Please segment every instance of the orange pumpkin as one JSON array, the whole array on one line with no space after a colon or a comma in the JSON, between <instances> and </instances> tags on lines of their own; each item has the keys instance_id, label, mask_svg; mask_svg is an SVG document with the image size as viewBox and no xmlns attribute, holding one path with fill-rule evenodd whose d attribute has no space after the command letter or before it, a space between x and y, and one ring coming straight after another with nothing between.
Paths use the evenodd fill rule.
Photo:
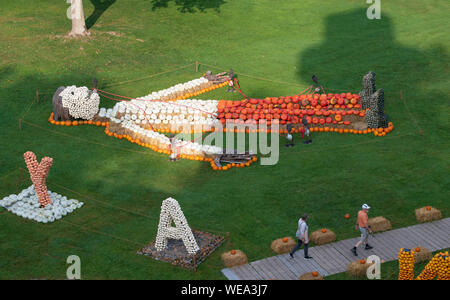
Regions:
<instances>
[{"instance_id":1,"label":"orange pumpkin","mask_svg":"<svg viewBox=\"0 0 450 300\"><path fill-rule=\"evenodd\" d=\"M345 214L345 219L349 219L350 217L350 215L349 214Z\"/></svg>"},{"instance_id":2,"label":"orange pumpkin","mask_svg":"<svg viewBox=\"0 0 450 300\"><path fill-rule=\"evenodd\" d=\"M431 210L431 206L426 206L426 210L429 211Z\"/></svg>"},{"instance_id":3,"label":"orange pumpkin","mask_svg":"<svg viewBox=\"0 0 450 300\"><path fill-rule=\"evenodd\" d=\"M321 231L322 233L326 233L328 231L326 229L322 229Z\"/></svg>"},{"instance_id":4,"label":"orange pumpkin","mask_svg":"<svg viewBox=\"0 0 450 300\"><path fill-rule=\"evenodd\" d=\"M313 271L312 274L313 277L317 277L319 275L317 271Z\"/></svg>"},{"instance_id":5,"label":"orange pumpkin","mask_svg":"<svg viewBox=\"0 0 450 300\"><path fill-rule=\"evenodd\" d=\"M416 247L415 250L415 252L420 252L421 249L418 247Z\"/></svg>"},{"instance_id":6,"label":"orange pumpkin","mask_svg":"<svg viewBox=\"0 0 450 300\"><path fill-rule=\"evenodd\" d=\"M287 243L288 241L288 237L287 239L286 237L282 239L282 242Z\"/></svg>"},{"instance_id":7,"label":"orange pumpkin","mask_svg":"<svg viewBox=\"0 0 450 300\"><path fill-rule=\"evenodd\" d=\"M360 264L365 264L366 263L365 259L361 259L360 262Z\"/></svg>"},{"instance_id":8,"label":"orange pumpkin","mask_svg":"<svg viewBox=\"0 0 450 300\"><path fill-rule=\"evenodd\" d=\"M231 255L235 255L236 254L236 250L231 250L230 253Z\"/></svg>"}]
</instances>

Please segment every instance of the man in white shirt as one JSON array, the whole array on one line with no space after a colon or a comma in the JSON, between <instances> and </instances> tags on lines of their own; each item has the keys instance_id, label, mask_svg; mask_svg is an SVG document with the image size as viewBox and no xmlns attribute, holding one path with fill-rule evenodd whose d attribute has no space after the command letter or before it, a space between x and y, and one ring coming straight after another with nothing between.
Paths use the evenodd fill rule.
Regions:
<instances>
[{"instance_id":1,"label":"man in white shirt","mask_svg":"<svg viewBox=\"0 0 450 300\"><path fill-rule=\"evenodd\" d=\"M307 214L303 214L301 218L299 219L298 224L298 229L296 233L296 237L298 238L298 243L294 248L289 254L293 259L295 257L293 256L296 251L300 249L301 245L304 244L304 258L309 259L313 258L308 255L308 245L309 241L308 236L308 225L306 224L306 220L309 216Z\"/></svg>"}]
</instances>

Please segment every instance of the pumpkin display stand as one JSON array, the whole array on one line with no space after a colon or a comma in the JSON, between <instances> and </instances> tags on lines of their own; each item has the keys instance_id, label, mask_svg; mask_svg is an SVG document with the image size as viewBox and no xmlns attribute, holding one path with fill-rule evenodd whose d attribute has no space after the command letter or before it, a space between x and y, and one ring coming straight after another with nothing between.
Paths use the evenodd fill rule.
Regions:
<instances>
[{"instance_id":1,"label":"pumpkin display stand","mask_svg":"<svg viewBox=\"0 0 450 300\"><path fill-rule=\"evenodd\" d=\"M194 255L189 254L182 240L176 239L168 239L166 249L158 252L155 246L155 241L152 242L147 246L139 250L136 254L149 256L157 260L168 262L174 265L180 266L187 269L195 270L197 266L201 263L222 244L225 240L224 238L213 234L192 229L192 232L200 250Z\"/></svg>"},{"instance_id":2,"label":"pumpkin display stand","mask_svg":"<svg viewBox=\"0 0 450 300\"><path fill-rule=\"evenodd\" d=\"M391 224L389 220L381 216L377 216L379 217L370 218L368 219L368 223L370 227L370 228L373 232L377 232L391 230L392 228Z\"/></svg>"},{"instance_id":3,"label":"pumpkin display stand","mask_svg":"<svg viewBox=\"0 0 450 300\"><path fill-rule=\"evenodd\" d=\"M423 262L426 261L430 261L433 257L433 253L428 249L424 247L420 246L414 249L414 262L417 263Z\"/></svg>"},{"instance_id":4,"label":"pumpkin display stand","mask_svg":"<svg viewBox=\"0 0 450 300\"><path fill-rule=\"evenodd\" d=\"M240 250L232 250L222 254L221 258L223 263L225 267L229 268L246 264L248 263L248 259L244 252Z\"/></svg>"},{"instance_id":5,"label":"pumpkin display stand","mask_svg":"<svg viewBox=\"0 0 450 300\"><path fill-rule=\"evenodd\" d=\"M274 240L271 244L271 248L275 253L279 254L283 254L288 253L295 247L296 243L294 239L290 237L284 237L286 238L282 238Z\"/></svg>"},{"instance_id":6,"label":"pumpkin display stand","mask_svg":"<svg viewBox=\"0 0 450 300\"><path fill-rule=\"evenodd\" d=\"M328 229L320 229L322 230L318 230L311 233L309 239L311 241L315 244L317 245L321 245L326 244L332 242L336 240L336 234L332 231Z\"/></svg>"},{"instance_id":7,"label":"pumpkin display stand","mask_svg":"<svg viewBox=\"0 0 450 300\"><path fill-rule=\"evenodd\" d=\"M371 265L371 263L367 263L366 260L362 259L361 260L357 260L350 263L348 266L347 272L350 276L355 277L362 277L366 276L367 272L367 270Z\"/></svg>"},{"instance_id":8,"label":"pumpkin display stand","mask_svg":"<svg viewBox=\"0 0 450 300\"><path fill-rule=\"evenodd\" d=\"M442 216L441 212L437 209L433 207L429 206L424 206L426 207L419 208L415 210L415 215L418 222L422 223L441 219L443 217Z\"/></svg>"},{"instance_id":9,"label":"pumpkin display stand","mask_svg":"<svg viewBox=\"0 0 450 300\"><path fill-rule=\"evenodd\" d=\"M324 280L324 278L317 272L310 272L308 273L303 274L297 279L300 280Z\"/></svg>"}]
</instances>

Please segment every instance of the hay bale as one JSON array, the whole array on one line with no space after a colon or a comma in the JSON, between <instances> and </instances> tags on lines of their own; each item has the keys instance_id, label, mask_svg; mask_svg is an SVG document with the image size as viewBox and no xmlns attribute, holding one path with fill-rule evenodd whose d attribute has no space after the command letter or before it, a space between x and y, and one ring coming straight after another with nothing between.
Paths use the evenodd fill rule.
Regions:
<instances>
[{"instance_id":1,"label":"hay bale","mask_svg":"<svg viewBox=\"0 0 450 300\"><path fill-rule=\"evenodd\" d=\"M438 220L442 218L442 214L439 210L435 208L430 206L429 208L430 210L427 209L427 205L426 207L419 208L415 210L415 214L417 221L421 223L436 220Z\"/></svg>"},{"instance_id":2,"label":"hay bale","mask_svg":"<svg viewBox=\"0 0 450 300\"><path fill-rule=\"evenodd\" d=\"M242 251L238 250L232 250L222 254L221 258L224 265L228 268L241 265L248 264L248 259L246 255Z\"/></svg>"},{"instance_id":3,"label":"hay bale","mask_svg":"<svg viewBox=\"0 0 450 300\"><path fill-rule=\"evenodd\" d=\"M347 272L350 276L357 277L362 277L366 276L367 272L367 269L373 264L365 262L363 265L360 260L359 260L351 262L348 266Z\"/></svg>"},{"instance_id":4,"label":"hay bale","mask_svg":"<svg viewBox=\"0 0 450 300\"><path fill-rule=\"evenodd\" d=\"M381 216L377 216L379 217L370 218L368 219L368 223L372 231L375 232L384 231L392 229L392 227L390 221L385 218Z\"/></svg>"},{"instance_id":5,"label":"hay bale","mask_svg":"<svg viewBox=\"0 0 450 300\"><path fill-rule=\"evenodd\" d=\"M322 230L318 230L311 233L309 239L311 241L315 244L317 245L321 245L332 242L336 240L336 236L334 232L328 229L320 229ZM322 231L325 230L325 232Z\"/></svg>"},{"instance_id":6,"label":"hay bale","mask_svg":"<svg viewBox=\"0 0 450 300\"><path fill-rule=\"evenodd\" d=\"M433 253L428 249L424 247L420 246L414 249L414 262L417 263L423 262L426 261L430 261L433 257ZM417 248L421 250L417 252Z\"/></svg>"},{"instance_id":7,"label":"hay bale","mask_svg":"<svg viewBox=\"0 0 450 300\"><path fill-rule=\"evenodd\" d=\"M324 280L322 276L317 272L318 273L316 277L315 275L314 277L313 272L309 272L309 273L302 274L298 279L299 280Z\"/></svg>"},{"instance_id":8,"label":"hay bale","mask_svg":"<svg viewBox=\"0 0 450 300\"><path fill-rule=\"evenodd\" d=\"M295 247L296 243L293 238L289 237L284 237L286 238L282 238L274 240L271 244L271 248L275 253L279 254L283 254L288 253Z\"/></svg>"}]
</instances>

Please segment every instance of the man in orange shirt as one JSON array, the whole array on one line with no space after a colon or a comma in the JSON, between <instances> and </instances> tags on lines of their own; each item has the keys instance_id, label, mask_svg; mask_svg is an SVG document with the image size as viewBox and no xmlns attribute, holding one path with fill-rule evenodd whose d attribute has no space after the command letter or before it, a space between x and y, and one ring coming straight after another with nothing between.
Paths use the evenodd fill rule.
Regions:
<instances>
[{"instance_id":1,"label":"man in orange shirt","mask_svg":"<svg viewBox=\"0 0 450 300\"><path fill-rule=\"evenodd\" d=\"M356 225L356 229L361 231L361 238L357 243L351 250L354 255L357 256L357 249L363 242L365 245L365 250L369 250L373 248L368 243L369 232L370 233L372 233L372 229L371 231L369 224L368 226L368 212L370 208L367 204L363 204L361 209L358 213Z\"/></svg>"}]
</instances>

